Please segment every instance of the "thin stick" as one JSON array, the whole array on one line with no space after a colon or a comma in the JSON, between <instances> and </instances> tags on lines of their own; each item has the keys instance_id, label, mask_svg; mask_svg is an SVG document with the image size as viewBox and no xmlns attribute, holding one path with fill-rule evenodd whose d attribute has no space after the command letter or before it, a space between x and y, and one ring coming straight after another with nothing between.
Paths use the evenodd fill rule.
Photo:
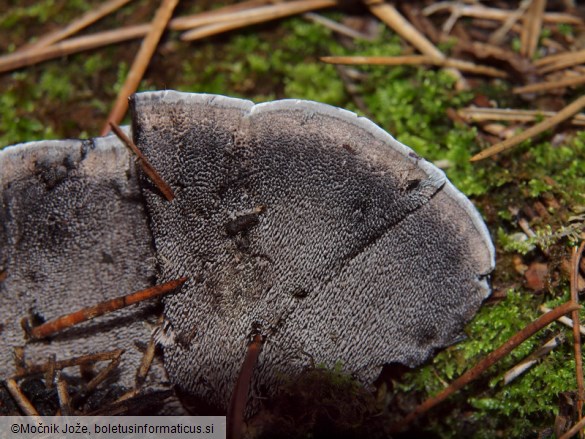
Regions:
<instances>
[{"instance_id":1,"label":"thin stick","mask_svg":"<svg viewBox=\"0 0 585 439\"><path fill-rule=\"evenodd\" d=\"M583 418L570 429L565 433L557 439L568 439L572 438L575 434L579 432L584 428L585 428L585 418Z\"/></svg>"},{"instance_id":2,"label":"thin stick","mask_svg":"<svg viewBox=\"0 0 585 439\"><path fill-rule=\"evenodd\" d=\"M70 404L70 400L66 381L63 378L60 371L58 371L55 377L60 410L62 416L71 416L72 412Z\"/></svg>"},{"instance_id":3,"label":"thin stick","mask_svg":"<svg viewBox=\"0 0 585 439\"><path fill-rule=\"evenodd\" d=\"M110 130L110 123L119 124L122 120L128 108L128 99L137 89L155 50L179 0L162 0L162 4L158 9L153 20L151 28L143 41L131 67L127 77L118 95L115 103L109 115L101 134L106 135Z\"/></svg>"},{"instance_id":4,"label":"thin stick","mask_svg":"<svg viewBox=\"0 0 585 439\"><path fill-rule=\"evenodd\" d=\"M160 175L135 144L117 125L110 123L111 128L119 139L123 141L132 151L137 157L140 165L143 170L168 201L171 201L176 197L171 187L164 181Z\"/></svg>"},{"instance_id":5,"label":"thin stick","mask_svg":"<svg viewBox=\"0 0 585 439\"><path fill-rule=\"evenodd\" d=\"M244 420L244 414L251 380L256 363L261 352L264 340L262 336L258 334L254 336L253 340L248 346L247 352L243 363L235 386L232 395L228 412L227 421L227 439L240 439Z\"/></svg>"},{"instance_id":6,"label":"thin stick","mask_svg":"<svg viewBox=\"0 0 585 439\"><path fill-rule=\"evenodd\" d=\"M470 62L449 58L437 58L425 55L412 55L408 56L327 56L319 58L324 62L335 64L358 65L416 65L423 64L455 68L459 70L495 77L503 78L507 76L506 72L491 67L479 65Z\"/></svg>"},{"instance_id":7,"label":"thin stick","mask_svg":"<svg viewBox=\"0 0 585 439\"><path fill-rule=\"evenodd\" d=\"M531 5L523 21L523 27L521 35L521 40L523 43L521 47L521 54L530 58L533 56L536 50L540 33L542 27L544 11L546 4L546 0L533 0Z\"/></svg>"},{"instance_id":8,"label":"thin stick","mask_svg":"<svg viewBox=\"0 0 585 439\"><path fill-rule=\"evenodd\" d=\"M564 78L560 80L546 82L542 82L519 87L513 88L513 93L518 94L529 93L542 92L554 89L562 88L572 86L577 86L585 83L585 75L573 76L575 77Z\"/></svg>"},{"instance_id":9,"label":"thin stick","mask_svg":"<svg viewBox=\"0 0 585 439\"><path fill-rule=\"evenodd\" d=\"M53 364L56 370L61 370L67 367L79 366L84 364L105 361L109 361L121 355L125 350L119 349L112 351L107 351L90 354L85 355L64 360L57 361ZM40 365L30 365L24 370L18 371L12 378L17 379L32 375L46 372L51 365L48 362Z\"/></svg>"},{"instance_id":10,"label":"thin stick","mask_svg":"<svg viewBox=\"0 0 585 439\"><path fill-rule=\"evenodd\" d=\"M201 12L193 15L182 17L178 17L172 20L169 25L172 30L177 30L182 31L192 29L196 27L208 25L216 23L235 20L242 17L238 14L242 11L248 10L266 5L272 3L272 0L249 0L231 5L225 6L215 10Z\"/></svg>"},{"instance_id":11,"label":"thin stick","mask_svg":"<svg viewBox=\"0 0 585 439\"><path fill-rule=\"evenodd\" d=\"M193 41L255 24L263 23L273 20L314 10L336 6L337 2L333 0L301 0L297 1L287 2L273 5L256 8L238 13L238 18L225 22L218 23L200 27L184 33L180 37L182 41Z\"/></svg>"},{"instance_id":12,"label":"thin stick","mask_svg":"<svg viewBox=\"0 0 585 439\"><path fill-rule=\"evenodd\" d=\"M76 33L107 15L117 10L129 2L131 0L109 0L94 10L90 11L64 28L51 33L43 37L31 44L18 49L20 50L36 50L47 47Z\"/></svg>"},{"instance_id":13,"label":"thin stick","mask_svg":"<svg viewBox=\"0 0 585 439\"><path fill-rule=\"evenodd\" d=\"M16 382L13 378L6 379L6 387L9 392L17 404L26 415L31 416L39 416L38 412L27 397L23 394L20 388Z\"/></svg>"},{"instance_id":14,"label":"thin stick","mask_svg":"<svg viewBox=\"0 0 585 439\"><path fill-rule=\"evenodd\" d=\"M85 308L69 314L60 317L35 327L27 329L29 337L36 340L44 338L82 322L87 321L107 313L112 312L136 303L165 294L177 288L185 282L188 278L184 277L179 279L168 282L127 295L102 302L95 306Z\"/></svg>"},{"instance_id":15,"label":"thin stick","mask_svg":"<svg viewBox=\"0 0 585 439\"><path fill-rule=\"evenodd\" d=\"M540 317L528 325L509 339L502 345L493 351L480 361L472 368L455 380L446 388L437 395L428 399L417 407L400 422L391 427L392 432L397 432L401 430L409 424L415 419L446 399L454 393L472 381L476 379L487 369L507 355L524 341L549 324L564 315L580 308L576 303L569 301L557 307L550 312Z\"/></svg>"},{"instance_id":16,"label":"thin stick","mask_svg":"<svg viewBox=\"0 0 585 439\"><path fill-rule=\"evenodd\" d=\"M573 333L574 343L575 367L577 386L577 404L578 420L582 420L583 405L585 398L585 389L583 379L583 371L581 341L579 328L580 326L578 309L572 312ZM571 294L571 300L576 303L578 303L578 288L579 266L585 245L585 241L577 248L573 248L572 257L572 266L570 286Z\"/></svg>"},{"instance_id":17,"label":"thin stick","mask_svg":"<svg viewBox=\"0 0 585 439\"><path fill-rule=\"evenodd\" d=\"M576 114L585 106L585 94L574 101L554 116L539 123L519 134L496 144L482 151L471 158L470 161L479 161L512 148L520 143L533 137L557 125Z\"/></svg>"},{"instance_id":18,"label":"thin stick","mask_svg":"<svg viewBox=\"0 0 585 439\"><path fill-rule=\"evenodd\" d=\"M458 110L457 114L468 121L475 121L479 122L486 121L502 121L525 122L531 122L543 117L548 118L557 114L558 112L534 110L526 110L499 108L479 108L470 107ZM573 125L581 126L585 125L585 115L577 114L570 120Z\"/></svg>"}]
</instances>

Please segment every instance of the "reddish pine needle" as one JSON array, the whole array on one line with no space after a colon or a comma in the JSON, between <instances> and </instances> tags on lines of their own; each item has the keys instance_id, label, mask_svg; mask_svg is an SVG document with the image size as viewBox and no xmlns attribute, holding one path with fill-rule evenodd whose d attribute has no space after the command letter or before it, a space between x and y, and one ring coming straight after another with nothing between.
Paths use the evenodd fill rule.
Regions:
<instances>
[{"instance_id":1,"label":"reddish pine needle","mask_svg":"<svg viewBox=\"0 0 585 439\"><path fill-rule=\"evenodd\" d=\"M35 327L30 328L26 320L22 323L28 335L31 339L40 339L45 338L67 328L102 315L128 306L139 302L165 294L175 289L187 281L187 277L182 278L149 288L124 296L105 301L91 307L85 308L69 314L60 317Z\"/></svg>"},{"instance_id":2,"label":"reddish pine needle","mask_svg":"<svg viewBox=\"0 0 585 439\"><path fill-rule=\"evenodd\" d=\"M116 124L110 122L110 125L116 136L126 144L139 159L139 163L145 173L165 197L168 201L172 201L175 197L174 193L171 188L162 178L135 144Z\"/></svg>"},{"instance_id":3,"label":"reddish pine needle","mask_svg":"<svg viewBox=\"0 0 585 439\"><path fill-rule=\"evenodd\" d=\"M231 397L227 420L227 438L232 439L240 439L244 420L244 414L250 386L250 384L254 369L261 351L264 340L262 336L258 334L254 336L253 340L248 346L247 352Z\"/></svg>"}]
</instances>

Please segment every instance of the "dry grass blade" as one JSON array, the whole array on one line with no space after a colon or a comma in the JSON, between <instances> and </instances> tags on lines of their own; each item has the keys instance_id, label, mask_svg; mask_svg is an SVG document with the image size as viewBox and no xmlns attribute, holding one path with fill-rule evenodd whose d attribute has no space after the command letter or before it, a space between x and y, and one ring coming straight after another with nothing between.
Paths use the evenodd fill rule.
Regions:
<instances>
[{"instance_id":1,"label":"dry grass blade","mask_svg":"<svg viewBox=\"0 0 585 439\"><path fill-rule=\"evenodd\" d=\"M518 135L493 145L477 154L470 159L472 162L482 160L512 148L520 143L533 137L555 126L568 119L580 111L585 105L585 95L584 95L574 101L554 116L526 130Z\"/></svg>"},{"instance_id":2,"label":"dry grass blade","mask_svg":"<svg viewBox=\"0 0 585 439\"><path fill-rule=\"evenodd\" d=\"M479 65L470 62L449 58L435 58L431 56L421 55L412 55L408 56L375 56L371 57L363 56L331 56L321 57L320 60L324 62L334 64L357 65L419 65L421 64L455 68L461 71L501 78L507 77L506 72L491 67Z\"/></svg>"},{"instance_id":3,"label":"dry grass blade","mask_svg":"<svg viewBox=\"0 0 585 439\"><path fill-rule=\"evenodd\" d=\"M76 33L107 15L117 10L129 2L131 0L111 0L104 3L95 10L90 11L79 19L73 22L63 29L54 32L42 37L34 43L30 45L22 47L20 50L31 50L45 48Z\"/></svg>"},{"instance_id":4,"label":"dry grass blade","mask_svg":"<svg viewBox=\"0 0 585 439\"><path fill-rule=\"evenodd\" d=\"M227 21L232 21L240 17L239 13L242 11L266 5L273 2L270 0L247 0L235 4L222 7L215 10L207 11L188 16L174 18L170 23L170 28L174 30L186 30L201 26Z\"/></svg>"},{"instance_id":5,"label":"dry grass blade","mask_svg":"<svg viewBox=\"0 0 585 439\"><path fill-rule=\"evenodd\" d=\"M532 122L543 118L549 118L555 116L558 112L534 110L507 109L493 108L477 108L471 107L458 110L457 114L465 120L469 122L473 121L477 122L490 121ZM577 114L571 119L571 123L576 126L585 126L585 115Z\"/></svg>"},{"instance_id":6,"label":"dry grass blade","mask_svg":"<svg viewBox=\"0 0 585 439\"><path fill-rule=\"evenodd\" d=\"M62 330L91 319L145 300L163 295L177 288L185 282L188 278L179 278L181 279L171 281L124 296L105 301L95 306L89 307L60 317L32 328L28 327L28 322L24 324L26 331L30 338L35 339L42 339L54 334Z\"/></svg>"},{"instance_id":7,"label":"dry grass blade","mask_svg":"<svg viewBox=\"0 0 585 439\"><path fill-rule=\"evenodd\" d=\"M477 364L451 383L451 384L437 395L428 399L418 406L399 423L391 427L392 432L396 432L400 431L421 415L425 413L440 403L472 381L478 378L482 373L509 353L527 339L546 326L560 317L566 314L579 309L579 305L571 301L559 306L531 323L481 360Z\"/></svg>"},{"instance_id":8,"label":"dry grass blade","mask_svg":"<svg viewBox=\"0 0 585 439\"><path fill-rule=\"evenodd\" d=\"M543 92L555 89L585 84L585 75L573 76L575 77L564 78L560 80L545 82L537 83L524 86L518 87L513 88L513 93L517 94L532 93Z\"/></svg>"},{"instance_id":9,"label":"dry grass blade","mask_svg":"<svg viewBox=\"0 0 585 439\"><path fill-rule=\"evenodd\" d=\"M281 3L269 6L260 7L234 14L235 17L229 21L198 27L181 35L181 40L186 41L193 41L244 27L298 14L304 13L309 11L336 6L337 2L330 0L300 0L286 3Z\"/></svg>"},{"instance_id":10,"label":"dry grass blade","mask_svg":"<svg viewBox=\"0 0 585 439\"><path fill-rule=\"evenodd\" d=\"M28 416L39 416L39 413L30 401L22 392L16 381L12 378L8 378L5 383L7 389L17 404L24 413Z\"/></svg>"},{"instance_id":11,"label":"dry grass blade","mask_svg":"<svg viewBox=\"0 0 585 439\"><path fill-rule=\"evenodd\" d=\"M162 35L166 27L179 0L163 0L153 19L152 26L142 43L128 74L128 75L119 93L101 134L106 135L110 130L110 123L119 124L123 118L128 108L128 97L136 91Z\"/></svg>"},{"instance_id":12,"label":"dry grass blade","mask_svg":"<svg viewBox=\"0 0 585 439\"><path fill-rule=\"evenodd\" d=\"M117 125L110 123L112 129L118 138L124 142L132 151L137 157L140 165L143 170L168 201L171 201L176 197L171 187L167 184L134 143Z\"/></svg>"},{"instance_id":13,"label":"dry grass blade","mask_svg":"<svg viewBox=\"0 0 585 439\"><path fill-rule=\"evenodd\" d=\"M228 439L237 439L241 437L246 403L250 386L250 383L256 363L261 352L264 341L262 335L256 334L250 343L236 383L232 395L228 412L227 421L227 435Z\"/></svg>"}]
</instances>

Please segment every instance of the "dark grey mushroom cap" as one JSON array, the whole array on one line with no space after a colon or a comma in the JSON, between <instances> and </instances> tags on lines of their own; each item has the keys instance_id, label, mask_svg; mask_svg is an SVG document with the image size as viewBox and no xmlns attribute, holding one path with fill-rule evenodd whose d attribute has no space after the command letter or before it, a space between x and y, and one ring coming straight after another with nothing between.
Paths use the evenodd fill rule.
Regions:
<instances>
[{"instance_id":1,"label":"dark grey mushroom cap","mask_svg":"<svg viewBox=\"0 0 585 439\"><path fill-rule=\"evenodd\" d=\"M0 284L0 377L7 378L15 373L13 348L26 343L20 319L33 315L42 320L48 320L99 302L151 286L155 275L154 251L134 162L124 145L114 136L84 141L76 140L42 141L12 146L0 151L0 271L5 271L7 276ZM152 315L152 304L143 304L70 329L47 340L25 344L25 356L30 363L45 363L53 353L60 360L105 350L126 349L122 363L127 373L121 374L117 384L129 387L134 386L134 376L143 355L137 344L149 342L151 330L145 322L146 317ZM162 367L155 365L152 377L165 377Z\"/></svg>"},{"instance_id":2,"label":"dark grey mushroom cap","mask_svg":"<svg viewBox=\"0 0 585 439\"><path fill-rule=\"evenodd\" d=\"M494 249L483 220L470 201L447 180L444 173L366 119L344 110L313 102L288 100L259 104L221 96L164 91L135 94L131 100L134 140L178 196L169 203L145 180L142 185L150 218L162 282L186 275L190 280L175 294L165 299L165 329L160 338L165 348L165 366L172 381L211 404L225 410L251 335L259 331L267 337L254 377L252 396L273 391L283 376L297 373L313 364L341 365L365 383L371 383L385 363L398 362L411 366L419 365L435 351L460 339L464 327L490 292L487 277L494 267Z\"/></svg>"}]
</instances>

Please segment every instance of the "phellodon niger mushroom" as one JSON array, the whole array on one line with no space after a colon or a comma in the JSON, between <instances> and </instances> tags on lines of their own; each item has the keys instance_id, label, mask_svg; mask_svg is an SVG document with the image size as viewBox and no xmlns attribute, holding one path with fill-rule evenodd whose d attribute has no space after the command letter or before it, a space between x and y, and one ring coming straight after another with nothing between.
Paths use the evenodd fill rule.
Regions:
<instances>
[{"instance_id":1,"label":"phellodon niger mushroom","mask_svg":"<svg viewBox=\"0 0 585 439\"><path fill-rule=\"evenodd\" d=\"M0 270L8 274L0 286L0 322L5 326L0 341L0 377L13 375L11 347L25 344L19 318L31 314L47 320L95 302L182 277L190 279L164 299L164 323L156 336L164 351L164 368L155 365L149 380L170 381L221 413L226 411L251 336L261 334L265 342L252 378L249 406L258 406L252 395L273 394L283 376L296 374L315 363L332 367L338 362L364 384L372 383L386 363L396 362L415 367L439 349L462 339L462 329L490 293L488 278L494 267L494 248L483 220L470 201L447 180L443 172L413 152L370 121L345 110L318 103L299 100L284 100L259 104L222 96L161 91L135 94L131 99L132 135L136 144L177 196L168 202L140 170L124 144L115 136L85 140L39 141L0 150ZM134 341L149 339L151 329L143 322L155 305L145 303L68 330L43 343L29 343L25 348L29 360L114 348L125 348L124 369L134 371L142 359ZM121 373L118 384L131 387L134 376Z\"/></svg>"}]
</instances>

